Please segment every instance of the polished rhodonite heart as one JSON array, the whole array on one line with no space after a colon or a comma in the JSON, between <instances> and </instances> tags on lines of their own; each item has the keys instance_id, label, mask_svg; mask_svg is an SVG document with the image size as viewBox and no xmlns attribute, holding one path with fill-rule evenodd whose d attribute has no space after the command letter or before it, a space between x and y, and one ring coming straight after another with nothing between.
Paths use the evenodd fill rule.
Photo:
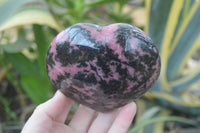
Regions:
<instances>
[{"instance_id":1,"label":"polished rhodonite heart","mask_svg":"<svg viewBox=\"0 0 200 133\"><path fill-rule=\"evenodd\" d=\"M152 87L159 75L161 66L159 52L149 37L142 31L136 27L128 24L120 23L113 24L106 26L102 26L86 23L79 23L65 29L65 30L57 35L49 47L46 58L46 66L48 75L51 81L56 88L61 90L65 95L82 104L90 107L98 111L104 112L113 110L126 104L139 97Z\"/></svg>"}]
</instances>

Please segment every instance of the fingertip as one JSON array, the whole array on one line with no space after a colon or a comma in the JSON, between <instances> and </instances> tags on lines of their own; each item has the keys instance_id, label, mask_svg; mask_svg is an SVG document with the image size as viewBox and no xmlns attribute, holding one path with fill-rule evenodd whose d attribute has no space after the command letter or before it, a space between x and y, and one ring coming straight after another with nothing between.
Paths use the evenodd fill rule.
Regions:
<instances>
[{"instance_id":1,"label":"fingertip","mask_svg":"<svg viewBox=\"0 0 200 133\"><path fill-rule=\"evenodd\" d=\"M133 102L132 102L128 104L121 108L121 109L117 117L113 123L113 124L110 129L109 132L110 133L125 133L128 129L131 124L132 121L136 113L136 108L137 110L136 104Z\"/></svg>"},{"instance_id":2,"label":"fingertip","mask_svg":"<svg viewBox=\"0 0 200 133\"><path fill-rule=\"evenodd\" d=\"M68 99L68 97L63 94L60 90L57 90L53 97L54 98L59 98Z\"/></svg>"},{"instance_id":3,"label":"fingertip","mask_svg":"<svg viewBox=\"0 0 200 133\"><path fill-rule=\"evenodd\" d=\"M61 106L58 108L64 108L68 106L69 105L73 104L74 101L70 98L65 95L59 90L57 90L57 91L51 100L51 103L54 104L55 104L54 107L59 106Z\"/></svg>"},{"instance_id":4,"label":"fingertip","mask_svg":"<svg viewBox=\"0 0 200 133\"><path fill-rule=\"evenodd\" d=\"M132 102L128 104L121 108L120 112L119 113L119 117L121 114L121 117L122 115L125 121L129 121L134 117L136 113L137 107L135 103L136 102Z\"/></svg>"},{"instance_id":5,"label":"fingertip","mask_svg":"<svg viewBox=\"0 0 200 133\"><path fill-rule=\"evenodd\" d=\"M136 113L137 107L136 103L134 102L132 102L130 103L124 106L126 107L123 107L128 109L128 110L133 112Z\"/></svg>"}]
</instances>

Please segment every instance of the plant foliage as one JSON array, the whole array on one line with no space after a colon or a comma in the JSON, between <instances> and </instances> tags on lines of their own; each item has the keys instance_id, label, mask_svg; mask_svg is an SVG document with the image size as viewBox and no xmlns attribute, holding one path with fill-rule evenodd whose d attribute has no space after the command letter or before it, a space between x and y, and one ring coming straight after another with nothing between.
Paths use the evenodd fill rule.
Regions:
<instances>
[{"instance_id":1,"label":"plant foliage","mask_svg":"<svg viewBox=\"0 0 200 133\"><path fill-rule=\"evenodd\" d=\"M200 88L193 85L199 84L200 74L200 65L199 63L192 68L186 66L189 60L196 51L200 45L200 29L199 25L200 21L200 1L192 0L191 1L185 0L169 0L165 1L157 0L146 0L147 14L148 19L146 27L146 31L151 37L159 48L162 62L161 74L157 84L153 87L152 92L153 97L161 101L162 104L187 113L198 114L200 113L200 102L199 98L200 94L198 90Z\"/></svg>"}]
</instances>

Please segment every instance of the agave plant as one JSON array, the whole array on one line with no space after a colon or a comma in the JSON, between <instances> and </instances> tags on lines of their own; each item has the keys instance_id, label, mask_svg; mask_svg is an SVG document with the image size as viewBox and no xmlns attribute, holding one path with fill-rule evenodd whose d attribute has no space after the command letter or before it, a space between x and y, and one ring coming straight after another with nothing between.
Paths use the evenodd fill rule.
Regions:
<instances>
[{"instance_id":1,"label":"agave plant","mask_svg":"<svg viewBox=\"0 0 200 133\"><path fill-rule=\"evenodd\" d=\"M161 74L159 79L152 89L151 95L146 96L150 98L154 98L158 100L164 105L186 113L199 114L200 112L200 98L199 100L200 93L199 89L200 83L200 62L196 63L195 67L188 67L188 62L192 57L195 52L196 52L200 45L200 0L165 0L167 1L159 0L146 0L147 25L145 30L154 41L158 48L159 48L162 62Z\"/></svg>"},{"instance_id":2,"label":"agave plant","mask_svg":"<svg viewBox=\"0 0 200 133\"><path fill-rule=\"evenodd\" d=\"M165 0L145 0L146 13L147 19L145 27L145 30L152 39L159 49L161 57L162 64L160 78L152 88L150 92L144 96L149 100L138 100L138 111L135 123L135 125L131 127L128 133L163 133L164 131L165 122L170 121L183 122L192 125L196 125L193 121L180 117L175 116L171 116L171 108L180 112L196 115L200 114L200 98L199 100L200 93L199 89L200 83L200 62L196 61L196 64L192 67L188 66L188 62L192 60L192 57L199 48L200 46L200 26L199 28L200 20L200 1L196 0ZM156 103L150 102L154 100L158 100L164 107L170 108L168 109L156 106Z\"/></svg>"}]
</instances>

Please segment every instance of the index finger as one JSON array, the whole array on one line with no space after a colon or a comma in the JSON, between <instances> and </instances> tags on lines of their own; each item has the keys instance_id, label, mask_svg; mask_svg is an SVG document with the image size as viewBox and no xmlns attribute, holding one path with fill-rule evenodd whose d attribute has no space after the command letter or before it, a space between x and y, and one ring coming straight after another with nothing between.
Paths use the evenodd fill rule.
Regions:
<instances>
[{"instance_id":1,"label":"index finger","mask_svg":"<svg viewBox=\"0 0 200 133\"><path fill-rule=\"evenodd\" d=\"M129 127L130 126L133 119L136 113L136 108L137 108L135 103L133 102L132 102L128 104L121 108L121 109L117 117L113 123L108 133L126 133Z\"/></svg>"},{"instance_id":2,"label":"index finger","mask_svg":"<svg viewBox=\"0 0 200 133\"><path fill-rule=\"evenodd\" d=\"M39 105L35 110L35 111L33 112L38 113L42 115L44 113L50 117L53 121L55 121L59 122L64 123L66 119L71 107L73 103L73 100L67 97L61 92L58 90L54 96L54 97L44 103Z\"/></svg>"}]
</instances>

